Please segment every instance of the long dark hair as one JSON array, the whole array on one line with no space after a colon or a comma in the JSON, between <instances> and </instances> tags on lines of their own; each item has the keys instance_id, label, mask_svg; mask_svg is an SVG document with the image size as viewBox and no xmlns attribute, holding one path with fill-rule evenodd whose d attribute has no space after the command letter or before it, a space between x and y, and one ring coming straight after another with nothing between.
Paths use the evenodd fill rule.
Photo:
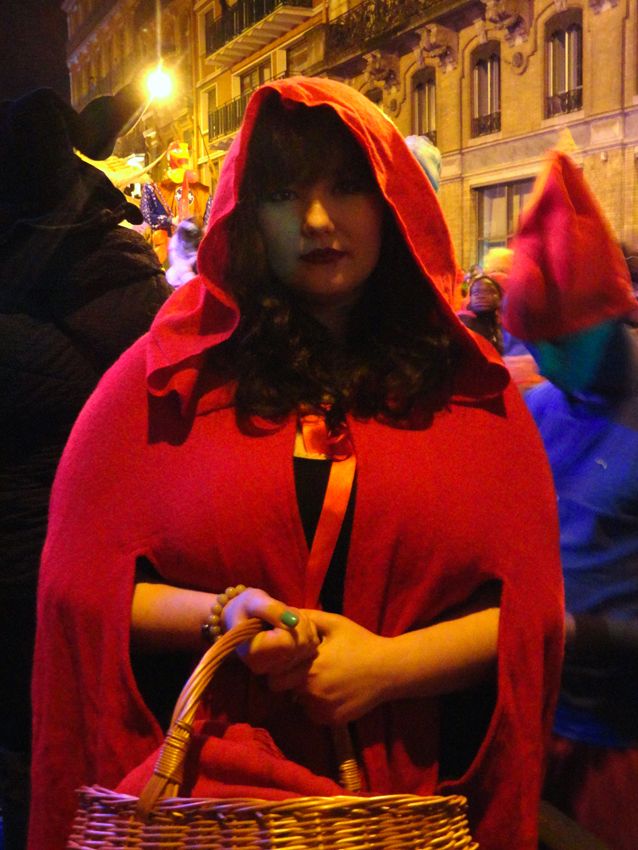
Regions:
<instances>
[{"instance_id":1,"label":"long dark hair","mask_svg":"<svg viewBox=\"0 0 638 850\"><path fill-rule=\"evenodd\" d=\"M293 411L329 406L336 418L348 410L360 418L377 417L396 422L409 420L416 411L430 411L448 399L458 352L441 317L432 288L417 265L386 204L380 261L365 287L364 294L350 315L345 346L338 350L328 330L302 307L293 293L275 279L267 263L265 246L257 224L257 207L264 194L277 187L318 177L335 158L347 162L348 172L377 189L372 170L357 142L330 107L286 106L274 93L262 106L250 143L238 203L228 222L229 258L226 278L241 311L240 325L223 350L237 379L236 404L239 415L281 419Z\"/></svg>"}]
</instances>

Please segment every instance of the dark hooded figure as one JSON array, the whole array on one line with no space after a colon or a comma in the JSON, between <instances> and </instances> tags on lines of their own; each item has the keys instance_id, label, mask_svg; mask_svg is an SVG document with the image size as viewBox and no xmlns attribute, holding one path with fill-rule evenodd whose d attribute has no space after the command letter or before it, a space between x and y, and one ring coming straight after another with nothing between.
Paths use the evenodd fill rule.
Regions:
<instances>
[{"instance_id":1,"label":"dark hooded figure","mask_svg":"<svg viewBox=\"0 0 638 850\"><path fill-rule=\"evenodd\" d=\"M147 334L109 371L78 420L57 474L42 570L34 684L35 746L31 850L63 850L76 805L75 788L94 783L135 793L134 771L163 742L163 718L156 706L165 686L138 676L148 657L158 671L177 650L197 656L220 632L254 615L270 624L221 671L203 713L220 735L248 723L268 734L286 758L311 770L323 785L340 777L330 727L350 726L365 792L468 795L471 828L480 845L491 850L534 850L543 752L559 676L562 641L562 589L549 470L529 415L492 346L465 330L449 306L459 271L435 192L399 133L376 106L348 86L327 79L290 78L261 86L250 100L240 132L227 156L198 258L198 275L171 295ZM180 791L207 796L204 771ZM234 771L234 789L257 783ZM252 795L267 797L272 789L259 787Z\"/></svg>"},{"instance_id":2,"label":"dark hooded figure","mask_svg":"<svg viewBox=\"0 0 638 850\"><path fill-rule=\"evenodd\" d=\"M104 371L148 328L155 313L170 292L152 252L136 232L118 225L124 220L141 222L140 214L99 170L74 154L74 146L93 159L109 157L118 134L141 104L130 86L115 96L95 100L80 115L50 89L37 90L16 101L0 103L0 416L2 432L0 451L0 682L0 797L7 850L22 850L25 844L28 800L30 732L30 675L35 626L35 602L39 560L46 529L49 494L55 470L74 420Z\"/></svg>"}]
</instances>

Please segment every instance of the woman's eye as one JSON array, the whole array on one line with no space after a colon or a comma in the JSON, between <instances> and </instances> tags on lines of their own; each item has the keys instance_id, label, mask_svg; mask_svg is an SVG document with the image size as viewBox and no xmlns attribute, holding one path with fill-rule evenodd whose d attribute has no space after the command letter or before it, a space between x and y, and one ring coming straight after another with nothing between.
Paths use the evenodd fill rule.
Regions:
<instances>
[{"instance_id":1,"label":"woman's eye","mask_svg":"<svg viewBox=\"0 0 638 850\"><path fill-rule=\"evenodd\" d=\"M294 190L289 188L285 188L272 191L266 194L264 198L265 202L279 203L294 200L297 196Z\"/></svg>"}]
</instances>

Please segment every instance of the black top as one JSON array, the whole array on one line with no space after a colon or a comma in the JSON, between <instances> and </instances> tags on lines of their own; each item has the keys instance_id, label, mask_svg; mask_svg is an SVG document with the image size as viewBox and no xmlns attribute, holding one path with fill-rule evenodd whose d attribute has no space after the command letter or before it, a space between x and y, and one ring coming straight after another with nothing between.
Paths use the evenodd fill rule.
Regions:
<instances>
[{"instance_id":1,"label":"black top","mask_svg":"<svg viewBox=\"0 0 638 850\"><path fill-rule=\"evenodd\" d=\"M309 549L311 548L323 504L332 462L328 460L309 459L294 457L294 468L296 495L303 527ZM335 613L341 613L343 606L343 595L347 558L353 522L356 491L356 478L355 478L340 533L325 577L320 596L321 605L324 610Z\"/></svg>"}]
</instances>

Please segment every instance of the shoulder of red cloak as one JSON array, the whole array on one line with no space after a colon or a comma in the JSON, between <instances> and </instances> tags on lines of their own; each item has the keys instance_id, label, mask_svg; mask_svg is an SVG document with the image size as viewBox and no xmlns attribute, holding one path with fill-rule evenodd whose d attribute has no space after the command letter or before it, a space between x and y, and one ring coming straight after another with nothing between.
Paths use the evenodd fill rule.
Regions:
<instances>
[{"instance_id":1,"label":"shoulder of red cloak","mask_svg":"<svg viewBox=\"0 0 638 850\"><path fill-rule=\"evenodd\" d=\"M205 352L228 339L238 325L239 310L224 284L228 248L225 223L236 203L252 130L264 100L276 91L283 100L310 106L327 105L334 109L363 149L374 171L381 190L409 247L436 295L443 318L449 322L466 355L460 380L461 394L479 397L497 394L507 382L507 373L502 374L457 318L452 307L461 273L456 261L449 231L435 192L401 136L389 119L362 94L341 83L323 78L302 77L270 82L258 89L249 101L241 128L227 155L213 201L207 230L198 252L199 278L176 292L158 313L150 330L147 379L149 392L160 397L174 392L179 396L182 412L192 408L198 372L202 368ZM215 406L215 400L209 397L206 404ZM228 403L225 395L220 404Z\"/></svg>"},{"instance_id":2,"label":"shoulder of red cloak","mask_svg":"<svg viewBox=\"0 0 638 850\"><path fill-rule=\"evenodd\" d=\"M75 523L78 515L77 495L81 494L82 509L90 514L98 509L98 502L111 497L124 484L123 480L131 467L143 467L146 460L143 449L148 441L148 395L144 380L146 365L148 333L136 341L105 373L84 406L71 431L57 470L51 496L47 544L59 527L64 530L67 523ZM136 453L122 453L122 448L134 443L137 447ZM90 504L85 504L85 493L91 493ZM91 457L91 464L86 464L86 457ZM116 532L113 539L119 539L121 535Z\"/></svg>"},{"instance_id":3,"label":"shoulder of red cloak","mask_svg":"<svg viewBox=\"0 0 638 850\"><path fill-rule=\"evenodd\" d=\"M148 460L148 396L144 382L147 338L143 336L106 372L77 419L60 462L52 489L47 536L42 558L38 592L38 627L33 676L34 764L32 775L32 829L29 846L34 850L59 850L63 845L77 801L75 790L90 777L111 788L115 765L138 763L161 742L161 729L140 698L128 666L121 661L128 657L131 597L137 548L144 546L154 507L143 494L159 490L146 485L154 480L156 466ZM112 748L103 763L107 772L96 775L95 753L102 733ZM126 716L126 732L119 729L120 716ZM101 651L106 642L110 652ZM134 444L136 451L125 451Z\"/></svg>"},{"instance_id":4,"label":"shoulder of red cloak","mask_svg":"<svg viewBox=\"0 0 638 850\"><path fill-rule=\"evenodd\" d=\"M487 565L487 574L501 582L498 659L498 700L491 727L468 772L458 780L448 781L436 793L460 793L467 796L478 825L475 836L481 847L532 847L537 824L543 746L548 742L560 680L564 607L559 547L559 529L551 471L541 438L519 390L512 383L504 394L505 415L492 425L497 436L482 447L482 429L475 430L472 445L472 464L490 472L480 480L467 475L462 484L467 506L474 503L470 487L482 487L479 497L489 503L493 524L499 531ZM504 817L502 813L517 810L516 819ZM527 788L523 800L520 794L521 787Z\"/></svg>"}]
</instances>

